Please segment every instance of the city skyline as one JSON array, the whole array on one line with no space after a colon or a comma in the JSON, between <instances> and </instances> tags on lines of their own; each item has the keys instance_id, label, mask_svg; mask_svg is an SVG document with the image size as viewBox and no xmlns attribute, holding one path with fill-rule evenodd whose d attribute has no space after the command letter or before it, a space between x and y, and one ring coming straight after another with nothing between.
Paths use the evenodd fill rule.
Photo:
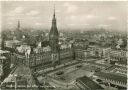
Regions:
<instances>
[{"instance_id":1,"label":"city skyline","mask_svg":"<svg viewBox=\"0 0 128 90\"><path fill-rule=\"evenodd\" d=\"M119 31L126 31L127 24L126 20L127 16L126 11L126 6L125 2L82 2L67 2L63 1L59 2L37 1L38 2L30 1L32 2L22 1L18 2L14 1L16 2L2 2L2 29L12 29L16 28L17 24L17 21L20 20L21 22L21 27L26 28L31 28L42 29L42 28L46 29L50 29L51 25L54 4L55 4L56 10L57 26L59 30L64 29L81 29L85 30L88 28L102 28L114 30Z\"/></svg>"},{"instance_id":2,"label":"city skyline","mask_svg":"<svg viewBox=\"0 0 128 90\"><path fill-rule=\"evenodd\" d=\"M96 2L70 2L55 2L29 1L25 1L13 2L7 1L9 2L2 2L2 30L0 40L0 89L8 89L17 90L21 89L46 90L127 90L127 36L126 29L127 25L126 2Z\"/></svg>"}]
</instances>

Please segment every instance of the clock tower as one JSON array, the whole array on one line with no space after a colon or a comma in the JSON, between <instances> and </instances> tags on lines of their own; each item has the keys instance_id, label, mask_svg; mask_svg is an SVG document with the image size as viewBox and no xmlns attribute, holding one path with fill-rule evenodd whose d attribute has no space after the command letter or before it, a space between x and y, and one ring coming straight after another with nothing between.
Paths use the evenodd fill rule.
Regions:
<instances>
[{"instance_id":1,"label":"clock tower","mask_svg":"<svg viewBox=\"0 0 128 90\"><path fill-rule=\"evenodd\" d=\"M51 49L51 55L52 59L51 57L53 65L55 66L57 63L58 61L59 63L59 43L58 45L59 39L59 33L57 27L56 19L55 14L55 9L54 7L54 12L53 16L51 29L49 33L49 41Z\"/></svg>"}]
</instances>

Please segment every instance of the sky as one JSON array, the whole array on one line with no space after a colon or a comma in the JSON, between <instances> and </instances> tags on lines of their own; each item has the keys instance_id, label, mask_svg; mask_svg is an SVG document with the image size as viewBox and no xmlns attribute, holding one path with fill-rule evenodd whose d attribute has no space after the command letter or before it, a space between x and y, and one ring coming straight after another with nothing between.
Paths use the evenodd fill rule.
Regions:
<instances>
[{"instance_id":1,"label":"sky","mask_svg":"<svg viewBox=\"0 0 128 90\"><path fill-rule=\"evenodd\" d=\"M126 31L127 25L127 19L126 2L114 1L102 2L104 1L90 1L92 2L82 1L59 1L54 2L52 1L5 1L7 2L2 2L2 29L4 29L8 28L13 30L13 29L17 27L17 21L20 20L22 29L23 28L30 28L41 29L45 28L46 29L50 29L53 15L54 5L55 4L56 11L55 9L57 21L57 26L59 30L64 29L80 29L85 30L89 28L102 28L120 31Z\"/></svg>"}]
</instances>

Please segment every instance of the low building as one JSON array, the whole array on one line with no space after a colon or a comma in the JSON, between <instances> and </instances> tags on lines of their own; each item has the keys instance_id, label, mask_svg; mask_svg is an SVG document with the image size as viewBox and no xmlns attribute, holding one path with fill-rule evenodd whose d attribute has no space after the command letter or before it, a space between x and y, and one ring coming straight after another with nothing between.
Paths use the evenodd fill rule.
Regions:
<instances>
[{"instance_id":1,"label":"low building","mask_svg":"<svg viewBox=\"0 0 128 90\"><path fill-rule=\"evenodd\" d=\"M90 57L89 51L87 50L76 49L75 52L75 57L78 59L84 59Z\"/></svg>"},{"instance_id":2,"label":"low building","mask_svg":"<svg viewBox=\"0 0 128 90\"><path fill-rule=\"evenodd\" d=\"M127 62L126 51L120 50L111 50L109 54L110 54L109 57L110 55L110 60L115 62L116 65L121 66L126 66L127 64Z\"/></svg>"},{"instance_id":3,"label":"low building","mask_svg":"<svg viewBox=\"0 0 128 90\"><path fill-rule=\"evenodd\" d=\"M6 51L0 50L0 65L1 77L0 75L1 81L8 75L11 70L10 65L11 67L11 56L9 51Z\"/></svg>"},{"instance_id":4,"label":"low building","mask_svg":"<svg viewBox=\"0 0 128 90\"><path fill-rule=\"evenodd\" d=\"M39 90L37 89L38 87L36 83L36 80L35 80L29 67L23 66L24 65L19 65L15 70L11 72L9 76L1 83L1 88L6 89L14 89L12 90L17 89L29 89L36 90L34 89Z\"/></svg>"},{"instance_id":5,"label":"low building","mask_svg":"<svg viewBox=\"0 0 128 90\"><path fill-rule=\"evenodd\" d=\"M60 60L69 59L71 59L72 61L73 57L73 52L71 48L67 48L65 49L61 49L60 52Z\"/></svg>"},{"instance_id":6,"label":"low building","mask_svg":"<svg viewBox=\"0 0 128 90\"><path fill-rule=\"evenodd\" d=\"M47 52L51 51L51 47L49 46L45 47L43 47L43 51L46 52Z\"/></svg>"},{"instance_id":7,"label":"low building","mask_svg":"<svg viewBox=\"0 0 128 90\"><path fill-rule=\"evenodd\" d=\"M76 85L82 90L103 90L105 89L98 84L92 80L88 77L84 76L84 77L77 78L76 81Z\"/></svg>"},{"instance_id":8,"label":"low building","mask_svg":"<svg viewBox=\"0 0 128 90\"><path fill-rule=\"evenodd\" d=\"M8 40L10 41L5 41L5 47L12 48L14 48L22 44L22 42L17 40Z\"/></svg>"},{"instance_id":9,"label":"low building","mask_svg":"<svg viewBox=\"0 0 128 90\"><path fill-rule=\"evenodd\" d=\"M5 62L6 58L5 56L0 56L0 77L4 75L4 67L3 62Z\"/></svg>"},{"instance_id":10,"label":"low building","mask_svg":"<svg viewBox=\"0 0 128 90\"><path fill-rule=\"evenodd\" d=\"M31 50L31 47L27 45L20 45L22 46L17 47L18 52L21 53L25 53L27 50Z\"/></svg>"},{"instance_id":11,"label":"low building","mask_svg":"<svg viewBox=\"0 0 128 90\"><path fill-rule=\"evenodd\" d=\"M29 66L31 67L41 65L43 65L51 61L51 52L44 52L46 53L36 54L31 54L29 60Z\"/></svg>"},{"instance_id":12,"label":"low building","mask_svg":"<svg viewBox=\"0 0 128 90\"><path fill-rule=\"evenodd\" d=\"M102 79L101 80L110 84L113 84L118 86L125 87L126 89L127 85L127 77L126 76L122 76L117 74L112 73L100 72L96 72L95 74L94 72L94 77L98 79Z\"/></svg>"}]
</instances>

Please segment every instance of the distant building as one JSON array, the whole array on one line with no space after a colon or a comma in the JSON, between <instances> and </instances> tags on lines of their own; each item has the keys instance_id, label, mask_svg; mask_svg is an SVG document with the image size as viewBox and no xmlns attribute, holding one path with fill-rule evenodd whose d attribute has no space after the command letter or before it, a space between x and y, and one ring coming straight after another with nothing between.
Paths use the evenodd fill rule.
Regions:
<instances>
[{"instance_id":1,"label":"distant building","mask_svg":"<svg viewBox=\"0 0 128 90\"><path fill-rule=\"evenodd\" d=\"M21 41L15 40L7 40L9 41L5 41L5 47L12 48L16 48L16 47L21 45L23 43Z\"/></svg>"},{"instance_id":2,"label":"distant building","mask_svg":"<svg viewBox=\"0 0 128 90\"><path fill-rule=\"evenodd\" d=\"M46 52L50 52L51 51L51 47L49 46L45 47L43 47L43 51Z\"/></svg>"},{"instance_id":3,"label":"distant building","mask_svg":"<svg viewBox=\"0 0 128 90\"><path fill-rule=\"evenodd\" d=\"M31 50L31 47L27 45L22 45L16 48L17 49L19 53L24 53L24 54L29 50Z\"/></svg>"},{"instance_id":4,"label":"distant building","mask_svg":"<svg viewBox=\"0 0 128 90\"><path fill-rule=\"evenodd\" d=\"M18 21L17 28L15 32L16 41L17 40L21 40L23 36L23 33L21 29L20 21Z\"/></svg>"},{"instance_id":5,"label":"distant building","mask_svg":"<svg viewBox=\"0 0 128 90\"><path fill-rule=\"evenodd\" d=\"M109 52L110 60L115 62L115 64L121 66L119 65L123 66L126 66L127 64L127 60L126 51L120 50L112 50Z\"/></svg>"},{"instance_id":6,"label":"distant building","mask_svg":"<svg viewBox=\"0 0 128 90\"><path fill-rule=\"evenodd\" d=\"M76 49L75 51L75 55L76 59L83 59L83 60L87 58L88 56L89 58L89 51L87 50Z\"/></svg>"}]
</instances>

